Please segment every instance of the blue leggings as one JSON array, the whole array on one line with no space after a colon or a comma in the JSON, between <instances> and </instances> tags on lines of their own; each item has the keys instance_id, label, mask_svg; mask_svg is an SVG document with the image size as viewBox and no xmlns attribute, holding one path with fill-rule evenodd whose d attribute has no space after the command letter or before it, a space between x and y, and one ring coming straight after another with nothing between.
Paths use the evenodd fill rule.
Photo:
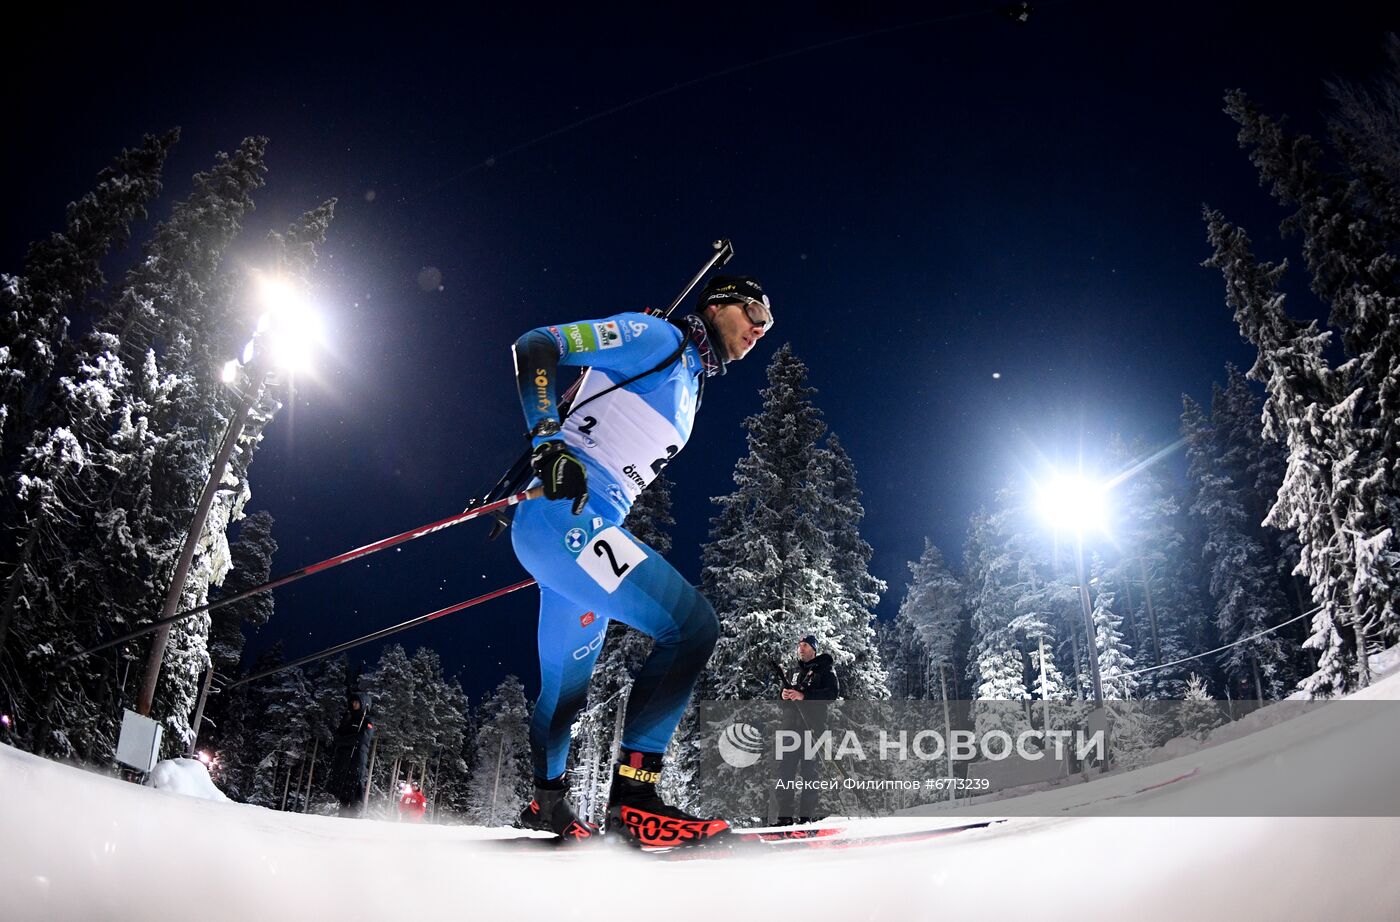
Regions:
<instances>
[{"instance_id":1,"label":"blue leggings","mask_svg":"<svg viewBox=\"0 0 1400 922\"><path fill-rule=\"evenodd\" d=\"M574 517L570 501L535 499L520 505L511 528L514 553L540 585L539 647L541 690L531 721L532 765L537 779L558 779L565 771L573 721L584 704L592 671L602 647L608 622L613 618L654 638L654 645L633 685L624 722L622 745L632 751L664 753L718 637L718 622L712 606L665 559L619 526L614 515L601 516L590 506Z\"/></svg>"}]
</instances>

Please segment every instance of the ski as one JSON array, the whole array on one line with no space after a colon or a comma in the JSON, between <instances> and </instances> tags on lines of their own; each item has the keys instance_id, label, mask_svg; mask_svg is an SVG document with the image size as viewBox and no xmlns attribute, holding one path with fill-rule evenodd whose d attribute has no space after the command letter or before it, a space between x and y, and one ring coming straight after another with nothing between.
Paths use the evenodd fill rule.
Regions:
<instances>
[{"instance_id":1,"label":"ski","mask_svg":"<svg viewBox=\"0 0 1400 922\"><path fill-rule=\"evenodd\" d=\"M484 841L491 847L512 849L590 852L600 847L625 847L630 851L668 857L673 860L692 858L724 857L729 855L817 848L837 850L926 841L990 827L1005 822L1005 819L991 819L934 828L885 832L851 833L849 826L839 825L814 828L736 830L700 844L661 847L635 845L619 836L602 835L596 841L576 842L552 836L522 835Z\"/></svg>"},{"instance_id":2,"label":"ski","mask_svg":"<svg viewBox=\"0 0 1400 922\"><path fill-rule=\"evenodd\" d=\"M691 847L645 848L641 850L667 855L674 859L699 858L774 851L792 851L811 848L841 850L926 841L990 827L1006 820L992 819L941 827L893 832L848 833L848 827L837 826L806 830L789 830L737 831L705 845Z\"/></svg>"}]
</instances>

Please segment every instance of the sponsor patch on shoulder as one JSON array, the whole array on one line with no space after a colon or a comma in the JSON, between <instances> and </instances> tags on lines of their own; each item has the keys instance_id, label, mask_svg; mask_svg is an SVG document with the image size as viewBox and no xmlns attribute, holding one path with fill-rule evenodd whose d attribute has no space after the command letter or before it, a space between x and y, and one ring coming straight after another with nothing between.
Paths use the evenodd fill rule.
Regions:
<instances>
[{"instance_id":1,"label":"sponsor patch on shoulder","mask_svg":"<svg viewBox=\"0 0 1400 922\"><path fill-rule=\"evenodd\" d=\"M574 352L590 352L597 350L597 341L594 330L594 325L583 323L565 325L562 329L563 335L569 349Z\"/></svg>"},{"instance_id":2,"label":"sponsor patch on shoulder","mask_svg":"<svg viewBox=\"0 0 1400 922\"><path fill-rule=\"evenodd\" d=\"M616 321L606 321L593 324L599 349L607 349L617 347L623 344L622 334Z\"/></svg>"},{"instance_id":3,"label":"sponsor patch on shoulder","mask_svg":"<svg viewBox=\"0 0 1400 922\"><path fill-rule=\"evenodd\" d=\"M554 326L549 326L548 331L555 341L561 358L567 353L567 346L564 338L559 328Z\"/></svg>"},{"instance_id":4,"label":"sponsor patch on shoulder","mask_svg":"<svg viewBox=\"0 0 1400 922\"><path fill-rule=\"evenodd\" d=\"M580 528L575 527L570 529L564 536L564 542L568 550L576 554L580 552L584 546L587 540L587 534Z\"/></svg>"}]
</instances>

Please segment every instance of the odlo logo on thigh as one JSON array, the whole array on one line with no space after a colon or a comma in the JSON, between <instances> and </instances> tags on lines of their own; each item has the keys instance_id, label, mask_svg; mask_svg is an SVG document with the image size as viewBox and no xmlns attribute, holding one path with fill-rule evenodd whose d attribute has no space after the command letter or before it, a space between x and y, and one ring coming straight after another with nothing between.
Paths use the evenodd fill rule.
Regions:
<instances>
[{"instance_id":1,"label":"odlo logo on thigh","mask_svg":"<svg viewBox=\"0 0 1400 922\"><path fill-rule=\"evenodd\" d=\"M573 651L572 656L574 660L581 660L586 658L599 649L603 643L607 632L600 630L597 634L588 644Z\"/></svg>"}]
</instances>

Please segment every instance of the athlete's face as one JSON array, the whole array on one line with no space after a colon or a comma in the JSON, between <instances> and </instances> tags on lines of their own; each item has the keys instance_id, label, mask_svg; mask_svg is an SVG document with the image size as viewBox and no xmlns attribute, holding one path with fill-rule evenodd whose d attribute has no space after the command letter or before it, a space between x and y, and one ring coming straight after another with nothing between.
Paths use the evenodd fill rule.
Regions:
<instances>
[{"instance_id":1,"label":"athlete's face","mask_svg":"<svg viewBox=\"0 0 1400 922\"><path fill-rule=\"evenodd\" d=\"M726 353L730 361L742 360L765 333L764 323L751 320L741 303L731 302L718 305L713 305L707 308L711 324L723 342Z\"/></svg>"}]
</instances>

